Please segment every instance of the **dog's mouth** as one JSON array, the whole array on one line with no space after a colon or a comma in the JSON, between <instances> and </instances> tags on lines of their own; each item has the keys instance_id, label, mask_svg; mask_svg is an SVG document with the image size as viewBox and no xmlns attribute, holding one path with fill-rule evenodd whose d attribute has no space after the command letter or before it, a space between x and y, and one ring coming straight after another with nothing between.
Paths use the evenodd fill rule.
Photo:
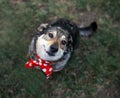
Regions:
<instances>
[{"instance_id":1,"label":"dog's mouth","mask_svg":"<svg viewBox=\"0 0 120 98\"><path fill-rule=\"evenodd\" d=\"M54 52L56 51L46 50L45 46L42 47L44 47L44 51L50 56L55 56L55 55L57 52L58 51Z\"/></svg>"},{"instance_id":2,"label":"dog's mouth","mask_svg":"<svg viewBox=\"0 0 120 98\"><path fill-rule=\"evenodd\" d=\"M50 56L55 56L55 54L51 52L47 51L45 52Z\"/></svg>"},{"instance_id":3,"label":"dog's mouth","mask_svg":"<svg viewBox=\"0 0 120 98\"><path fill-rule=\"evenodd\" d=\"M46 50L44 46L44 51L50 56L55 56L55 53L53 53L49 51Z\"/></svg>"},{"instance_id":4,"label":"dog's mouth","mask_svg":"<svg viewBox=\"0 0 120 98\"><path fill-rule=\"evenodd\" d=\"M59 50L55 52L51 51L50 49L45 47L45 45L42 45L42 47L43 51L41 51L40 56L41 58L49 61L55 61L59 59L63 56L63 51L61 50Z\"/></svg>"}]
</instances>

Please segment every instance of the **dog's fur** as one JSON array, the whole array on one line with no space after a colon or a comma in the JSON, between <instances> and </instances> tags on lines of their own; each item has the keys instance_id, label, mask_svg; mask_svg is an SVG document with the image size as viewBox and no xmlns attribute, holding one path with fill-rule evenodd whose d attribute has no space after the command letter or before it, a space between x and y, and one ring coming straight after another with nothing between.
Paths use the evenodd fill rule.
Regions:
<instances>
[{"instance_id":1,"label":"dog's fur","mask_svg":"<svg viewBox=\"0 0 120 98\"><path fill-rule=\"evenodd\" d=\"M97 26L96 22L92 22L89 26L85 27L81 27L81 28L76 25L76 24L71 22L71 21L64 19L60 19L53 23L41 24L38 28L38 32L33 38L29 47L29 54L32 59L36 59L36 53L42 59L53 62L53 64L51 65L54 69L55 72L58 71L62 70L68 61L71 56L72 51L73 51L78 47L79 39L80 41L80 36L90 36L92 35L95 30L96 32Z\"/></svg>"}]
</instances>

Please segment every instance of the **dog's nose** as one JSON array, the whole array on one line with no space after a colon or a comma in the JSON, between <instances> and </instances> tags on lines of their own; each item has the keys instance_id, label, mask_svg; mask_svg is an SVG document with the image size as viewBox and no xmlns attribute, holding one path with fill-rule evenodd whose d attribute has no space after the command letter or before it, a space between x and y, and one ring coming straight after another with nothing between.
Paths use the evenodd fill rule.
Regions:
<instances>
[{"instance_id":1,"label":"dog's nose","mask_svg":"<svg viewBox=\"0 0 120 98\"><path fill-rule=\"evenodd\" d=\"M52 44L50 47L50 51L54 53L58 51L58 44L56 43Z\"/></svg>"}]
</instances>

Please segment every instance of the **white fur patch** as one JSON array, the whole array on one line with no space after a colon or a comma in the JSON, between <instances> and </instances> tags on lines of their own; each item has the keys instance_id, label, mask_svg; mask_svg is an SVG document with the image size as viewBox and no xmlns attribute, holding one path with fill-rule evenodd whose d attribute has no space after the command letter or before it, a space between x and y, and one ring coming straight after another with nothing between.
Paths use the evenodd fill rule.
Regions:
<instances>
[{"instance_id":1,"label":"white fur patch","mask_svg":"<svg viewBox=\"0 0 120 98\"><path fill-rule=\"evenodd\" d=\"M49 56L47 52L45 51L49 51L50 46L48 46L47 41L43 38L44 34L40 36L40 38L39 36L37 41L36 44L36 51L39 57L40 56L42 59L50 61L55 61L59 59L63 56L64 51L61 49L59 49L57 53L56 52L55 56Z\"/></svg>"}]
</instances>

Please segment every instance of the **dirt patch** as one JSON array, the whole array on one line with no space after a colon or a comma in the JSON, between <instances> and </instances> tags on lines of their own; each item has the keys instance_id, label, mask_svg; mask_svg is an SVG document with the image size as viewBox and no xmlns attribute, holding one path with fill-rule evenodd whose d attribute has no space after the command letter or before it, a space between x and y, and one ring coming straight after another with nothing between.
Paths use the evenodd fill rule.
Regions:
<instances>
[{"instance_id":1,"label":"dirt patch","mask_svg":"<svg viewBox=\"0 0 120 98\"><path fill-rule=\"evenodd\" d=\"M98 92L97 91L95 95L96 97L97 98L119 98L120 96L119 91L120 93L120 91L119 87L113 84L112 84L107 87L102 87Z\"/></svg>"}]
</instances>

